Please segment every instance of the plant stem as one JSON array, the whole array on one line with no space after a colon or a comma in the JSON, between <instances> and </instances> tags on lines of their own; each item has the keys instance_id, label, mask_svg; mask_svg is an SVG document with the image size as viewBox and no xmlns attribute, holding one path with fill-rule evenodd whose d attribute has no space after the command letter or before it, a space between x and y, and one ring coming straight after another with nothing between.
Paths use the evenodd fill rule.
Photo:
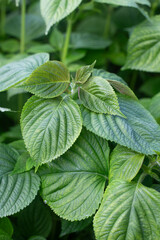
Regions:
<instances>
[{"instance_id":1,"label":"plant stem","mask_svg":"<svg viewBox=\"0 0 160 240\"><path fill-rule=\"evenodd\" d=\"M150 16L154 16L157 8L159 4L159 0L155 0L152 5L151 9Z\"/></svg>"},{"instance_id":2,"label":"plant stem","mask_svg":"<svg viewBox=\"0 0 160 240\"><path fill-rule=\"evenodd\" d=\"M149 173L143 172L140 176L138 182L138 183L142 183L145 178L148 174ZM150 162L148 166L149 170L151 171L153 167L158 163L156 162Z\"/></svg>"},{"instance_id":3,"label":"plant stem","mask_svg":"<svg viewBox=\"0 0 160 240\"><path fill-rule=\"evenodd\" d=\"M1 34L3 38L5 35L5 30L6 16L6 3L7 2L3 1L1 3Z\"/></svg>"},{"instance_id":4,"label":"plant stem","mask_svg":"<svg viewBox=\"0 0 160 240\"><path fill-rule=\"evenodd\" d=\"M104 30L104 38L106 38L107 39L109 35L111 20L111 19L113 8L110 4L107 8L107 15L106 22Z\"/></svg>"},{"instance_id":5,"label":"plant stem","mask_svg":"<svg viewBox=\"0 0 160 240\"><path fill-rule=\"evenodd\" d=\"M131 83L130 84L130 88L134 91L137 79L138 73L137 71L134 71L132 75Z\"/></svg>"},{"instance_id":6,"label":"plant stem","mask_svg":"<svg viewBox=\"0 0 160 240\"><path fill-rule=\"evenodd\" d=\"M22 0L21 13L21 37L20 48L20 52L22 55L25 51L25 29L26 31L25 27L26 13L26 0Z\"/></svg>"},{"instance_id":7,"label":"plant stem","mask_svg":"<svg viewBox=\"0 0 160 240\"><path fill-rule=\"evenodd\" d=\"M65 40L62 52L61 59L61 60L64 64L68 53L70 39L72 28L72 19L68 18L67 21L67 28Z\"/></svg>"}]
</instances>

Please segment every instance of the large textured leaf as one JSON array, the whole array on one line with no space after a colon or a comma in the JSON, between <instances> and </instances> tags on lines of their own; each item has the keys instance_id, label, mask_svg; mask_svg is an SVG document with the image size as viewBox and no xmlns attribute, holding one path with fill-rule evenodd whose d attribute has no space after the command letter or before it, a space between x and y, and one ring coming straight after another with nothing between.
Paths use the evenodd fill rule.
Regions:
<instances>
[{"instance_id":1,"label":"large textured leaf","mask_svg":"<svg viewBox=\"0 0 160 240\"><path fill-rule=\"evenodd\" d=\"M81 231L87 227L92 221L92 217L91 217L89 218L88 218L84 220L80 221L76 221L72 222L65 220L61 219L61 232L60 237L63 237L64 236L72 233Z\"/></svg>"},{"instance_id":2,"label":"large textured leaf","mask_svg":"<svg viewBox=\"0 0 160 240\"><path fill-rule=\"evenodd\" d=\"M125 96L120 96L119 99L120 111L128 118L122 118L118 116L114 116L102 114L98 114L91 112L83 107L82 106L83 118L83 123L87 128L87 129L104 138L118 143L119 144L127 147L137 152L148 154L155 154L154 150L160 151L160 128L154 119L151 115L140 103Z\"/></svg>"},{"instance_id":3,"label":"large textured leaf","mask_svg":"<svg viewBox=\"0 0 160 240\"><path fill-rule=\"evenodd\" d=\"M18 228L22 236L26 239L30 238L28 237L39 235L44 237L48 237L52 227L52 218L50 210L42 201L40 198L41 197L37 197L29 206L19 213L17 222Z\"/></svg>"},{"instance_id":4,"label":"large textured leaf","mask_svg":"<svg viewBox=\"0 0 160 240\"><path fill-rule=\"evenodd\" d=\"M156 16L151 19L151 22L147 21L144 22L135 28L131 35L129 42L128 49L128 55L126 63L123 69L134 69L146 71L151 72L160 72L160 53L159 55L160 48L160 44L159 40L160 34L160 16Z\"/></svg>"},{"instance_id":5,"label":"large textured leaf","mask_svg":"<svg viewBox=\"0 0 160 240\"><path fill-rule=\"evenodd\" d=\"M48 162L58 157L70 148L80 134L82 127L82 123L81 114L78 106L73 100L68 97L61 98L61 97L53 99L47 100L41 99L37 97L33 96L28 100L23 109L21 117L21 124L22 132L26 146L33 160L35 166L42 165L40 164Z\"/></svg>"},{"instance_id":6,"label":"large textured leaf","mask_svg":"<svg viewBox=\"0 0 160 240\"><path fill-rule=\"evenodd\" d=\"M61 217L71 221L84 219L94 214L100 203L102 198L104 189L108 174L108 167L109 149L107 141L85 130L83 130L80 136L74 145L62 156L58 159L53 162L48 167L43 167L40 172L42 181L42 197L50 207L54 210L56 214L60 215Z\"/></svg>"},{"instance_id":7,"label":"large textured leaf","mask_svg":"<svg viewBox=\"0 0 160 240\"><path fill-rule=\"evenodd\" d=\"M137 98L133 91L129 88L124 80L120 77L113 73L108 72L102 69L98 70L99 69L94 69L93 74L95 76L100 76L105 79L119 92L125 95L127 95L137 100Z\"/></svg>"},{"instance_id":8,"label":"large textured leaf","mask_svg":"<svg viewBox=\"0 0 160 240\"><path fill-rule=\"evenodd\" d=\"M107 189L104 196L101 206L96 215L94 221L94 228L97 240L115 240L119 239L124 240L124 239L129 240L151 240L155 239L156 240L160 239L160 193L153 189L145 187L141 184L133 183L129 183L122 180L115 180Z\"/></svg>"},{"instance_id":9,"label":"large textured leaf","mask_svg":"<svg viewBox=\"0 0 160 240\"><path fill-rule=\"evenodd\" d=\"M109 83L104 79L100 77L91 77L86 83L80 87L79 95L83 105L87 108L94 112L99 113L105 113L122 116L124 117L124 116L120 111L117 97L113 89Z\"/></svg>"},{"instance_id":10,"label":"large textured leaf","mask_svg":"<svg viewBox=\"0 0 160 240\"><path fill-rule=\"evenodd\" d=\"M111 156L110 163L110 167L109 178L110 182L115 179L123 179L129 181L130 181L136 176L142 165L143 164L144 156L143 154L140 154L130 150L128 148L118 145L113 151Z\"/></svg>"},{"instance_id":11,"label":"large textured leaf","mask_svg":"<svg viewBox=\"0 0 160 240\"><path fill-rule=\"evenodd\" d=\"M17 151L10 147L6 145L2 144L0 144L0 217L3 217L14 214L24 208L32 202L36 195L38 190L39 190L40 182L39 177L34 173L32 171L21 174L17 174L13 175L11 173L13 169L17 159L19 157L19 153Z\"/></svg>"},{"instance_id":12,"label":"large textured leaf","mask_svg":"<svg viewBox=\"0 0 160 240\"><path fill-rule=\"evenodd\" d=\"M22 87L26 90L40 97L51 98L57 97L58 96L64 92L69 85L70 79L70 75L68 70L63 63L56 61L48 61L42 65L37 68L30 76L20 87Z\"/></svg>"},{"instance_id":13,"label":"large textured leaf","mask_svg":"<svg viewBox=\"0 0 160 240\"><path fill-rule=\"evenodd\" d=\"M0 74L1 78L0 85L0 91L2 91L7 90L7 89L16 85L22 81L26 78L29 77L32 72L38 67L44 63L49 60L49 55L45 53L40 53L42 54L36 54L32 56L30 56L22 60L17 61L12 63L7 64L0 68Z\"/></svg>"},{"instance_id":14,"label":"large textured leaf","mask_svg":"<svg viewBox=\"0 0 160 240\"><path fill-rule=\"evenodd\" d=\"M41 5L41 10L42 16L43 16L46 23L46 32L48 32L52 25L58 22L64 18L77 8L82 1L83 0L62 0L64 1L58 0L42 0L40 1Z\"/></svg>"}]
</instances>

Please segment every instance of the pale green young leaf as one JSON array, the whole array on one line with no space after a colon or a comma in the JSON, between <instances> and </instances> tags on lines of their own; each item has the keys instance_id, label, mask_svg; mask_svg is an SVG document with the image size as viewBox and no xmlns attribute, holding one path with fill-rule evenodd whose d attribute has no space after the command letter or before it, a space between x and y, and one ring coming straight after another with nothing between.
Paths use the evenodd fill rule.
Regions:
<instances>
[{"instance_id":1,"label":"pale green young leaf","mask_svg":"<svg viewBox=\"0 0 160 240\"><path fill-rule=\"evenodd\" d=\"M61 217L70 221L75 221L84 219L89 217L93 215L98 207L101 201L103 195L105 184L108 178L109 158L109 147L107 141L85 130L83 130L81 134L73 146L66 153L56 160L49 165L45 166L40 169L40 173L42 182L42 188L41 195L44 200L54 211L57 214Z\"/></svg>"},{"instance_id":2,"label":"pale green young leaf","mask_svg":"<svg viewBox=\"0 0 160 240\"><path fill-rule=\"evenodd\" d=\"M12 172L12 174L16 174L25 172L31 170L33 167L33 163L28 152L23 152L18 158L14 168Z\"/></svg>"},{"instance_id":3,"label":"pale green young leaf","mask_svg":"<svg viewBox=\"0 0 160 240\"><path fill-rule=\"evenodd\" d=\"M40 53L42 54L36 54L15 62L10 63L0 68L0 74L1 78L0 85L0 91L3 91L8 89L18 84L24 80L25 78L29 77L32 72L38 67L44 63L49 60L49 55L45 53Z\"/></svg>"},{"instance_id":4,"label":"pale green young leaf","mask_svg":"<svg viewBox=\"0 0 160 240\"><path fill-rule=\"evenodd\" d=\"M85 66L80 68L76 73L75 81L78 83L82 83L83 84L88 80L91 75L96 62L95 60L91 65Z\"/></svg>"},{"instance_id":5,"label":"pale green young leaf","mask_svg":"<svg viewBox=\"0 0 160 240\"><path fill-rule=\"evenodd\" d=\"M128 69L134 69L141 70L149 72L160 72L160 56L159 52L160 48L160 44L159 40L160 34L160 16L156 16L151 19L151 22L147 21L144 22L135 28L131 35L128 46L128 54L127 58L126 63L123 68L123 70Z\"/></svg>"},{"instance_id":6,"label":"pale green young leaf","mask_svg":"<svg viewBox=\"0 0 160 240\"><path fill-rule=\"evenodd\" d=\"M146 240L153 239L157 240L160 239L160 193L153 189L144 186L140 183L130 183L123 180L115 180L110 184L105 193L103 199L102 203L94 219L94 228L96 239L101 240L105 240L110 239L114 240L118 239L135 240L135 239L142 240Z\"/></svg>"},{"instance_id":7,"label":"pale green young leaf","mask_svg":"<svg viewBox=\"0 0 160 240\"><path fill-rule=\"evenodd\" d=\"M118 115L124 117L125 117L121 112L119 106L117 97L113 89L109 83L104 79L101 77L92 77L83 85L79 88L79 96L81 100L83 105L87 108L94 112L99 113L106 113L114 115Z\"/></svg>"},{"instance_id":8,"label":"pale green young leaf","mask_svg":"<svg viewBox=\"0 0 160 240\"><path fill-rule=\"evenodd\" d=\"M48 32L54 23L58 22L67 16L77 8L82 1L83 0L62 0L64 1L58 0L40 0L41 10L41 12L46 24L46 33L48 33Z\"/></svg>"},{"instance_id":9,"label":"pale green young leaf","mask_svg":"<svg viewBox=\"0 0 160 240\"><path fill-rule=\"evenodd\" d=\"M149 112L137 101L125 96L119 96L118 101L119 101L120 109L127 118L123 118L118 116L114 116L105 114L97 114L90 111L83 107L81 107L83 119L83 123L86 128L96 134L108 140L113 141L123 146L125 146L137 152L149 155L155 154L155 150L160 152L160 128L159 126Z\"/></svg>"},{"instance_id":10,"label":"pale green young leaf","mask_svg":"<svg viewBox=\"0 0 160 240\"><path fill-rule=\"evenodd\" d=\"M137 98L133 91L129 88L124 80L120 77L113 73L108 72L102 69L98 70L99 69L94 69L93 74L93 76L100 76L108 81L113 87L114 88L119 92L125 95L127 95L137 100Z\"/></svg>"},{"instance_id":11,"label":"pale green young leaf","mask_svg":"<svg viewBox=\"0 0 160 240\"><path fill-rule=\"evenodd\" d=\"M70 75L68 70L63 63L62 63L58 61L49 61L40 66L34 71L33 72L27 80L19 86L30 92L40 97L49 98L53 98L58 96L62 94L66 89L69 85L70 79Z\"/></svg>"},{"instance_id":12,"label":"pale green young leaf","mask_svg":"<svg viewBox=\"0 0 160 240\"><path fill-rule=\"evenodd\" d=\"M110 182L116 179L121 179L125 180L130 181L136 176L142 165L143 164L144 156L143 154L140 154L129 149L125 147L118 145L113 151L111 155L110 162L109 180Z\"/></svg>"},{"instance_id":13,"label":"pale green young leaf","mask_svg":"<svg viewBox=\"0 0 160 240\"><path fill-rule=\"evenodd\" d=\"M54 99L46 100L33 96L28 100L23 109L21 117L21 125L22 133L27 149L29 152L35 166L39 166L43 163L49 162L58 157L68 150L73 144L79 135L81 131L82 127L82 122L81 113L78 105L73 100L66 96L63 98L59 97Z\"/></svg>"},{"instance_id":14,"label":"pale green young leaf","mask_svg":"<svg viewBox=\"0 0 160 240\"><path fill-rule=\"evenodd\" d=\"M24 208L32 202L36 195L39 189L40 184L40 180L38 176L33 172L32 171L20 174L18 174L12 175L11 173L14 168L14 167L19 156L19 153L11 147L4 144L0 144L0 198L0 217L3 217L11 215L18 212L22 209Z\"/></svg>"}]
</instances>

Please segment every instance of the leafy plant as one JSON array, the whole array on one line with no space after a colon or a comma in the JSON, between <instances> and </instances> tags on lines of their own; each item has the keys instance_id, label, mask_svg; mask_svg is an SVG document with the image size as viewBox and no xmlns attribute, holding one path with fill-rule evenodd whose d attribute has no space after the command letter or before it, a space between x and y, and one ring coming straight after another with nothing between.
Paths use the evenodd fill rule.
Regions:
<instances>
[{"instance_id":1,"label":"leafy plant","mask_svg":"<svg viewBox=\"0 0 160 240\"><path fill-rule=\"evenodd\" d=\"M0 138L0 238L6 240L21 240L70 239L125 240L160 240L160 168L160 140L159 87L159 40L159 16L154 15L159 6L156 0L153 4L149 0L138 1L111 0L77 1L71 1L47 0L35 1L29 6L25 0L8 2L4 0L0 2L3 12L1 29L2 49L2 58L0 70L0 113L6 121L7 125L5 130L0 126L1 133ZM128 22L126 10L135 16L136 20ZM123 14L127 18L124 22L115 23ZM157 79L155 86L150 92L151 79ZM14 11L4 12L4 6L13 7ZM14 58L12 54L18 51L22 53ZM21 15L17 14L16 4L21 10ZM125 45L129 37L128 50ZM123 24L123 34L119 31ZM152 78L149 72L155 72ZM107 12L107 19L102 18ZM6 35L11 37L6 42ZM44 35L46 24L46 32L49 36ZM7 47L14 45L11 50ZM130 71L134 69L142 72ZM150 79L146 84L145 79ZM132 69L127 71L121 70Z\"/></svg>"}]
</instances>

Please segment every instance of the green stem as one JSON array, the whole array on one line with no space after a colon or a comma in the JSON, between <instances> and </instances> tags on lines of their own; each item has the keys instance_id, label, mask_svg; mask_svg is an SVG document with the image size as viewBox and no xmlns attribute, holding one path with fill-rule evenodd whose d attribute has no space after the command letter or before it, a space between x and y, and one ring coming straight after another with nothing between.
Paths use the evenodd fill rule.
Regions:
<instances>
[{"instance_id":1,"label":"green stem","mask_svg":"<svg viewBox=\"0 0 160 240\"><path fill-rule=\"evenodd\" d=\"M109 35L111 22L111 18L113 10L113 8L110 4L107 8L107 15L106 22L104 30L104 38L106 38L107 39Z\"/></svg>"},{"instance_id":2,"label":"green stem","mask_svg":"<svg viewBox=\"0 0 160 240\"><path fill-rule=\"evenodd\" d=\"M132 75L131 83L130 84L130 88L134 91L137 80L138 72L136 71L134 71Z\"/></svg>"},{"instance_id":3,"label":"green stem","mask_svg":"<svg viewBox=\"0 0 160 240\"><path fill-rule=\"evenodd\" d=\"M3 1L1 3L1 34L3 38L5 35L5 30L6 16L6 3L7 2Z\"/></svg>"},{"instance_id":4,"label":"green stem","mask_svg":"<svg viewBox=\"0 0 160 240\"><path fill-rule=\"evenodd\" d=\"M61 60L64 64L68 53L70 39L72 28L72 19L68 18L67 21L67 27L66 36L62 52L61 59Z\"/></svg>"},{"instance_id":5,"label":"green stem","mask_svg":"<svg viewBox=\"0 0 160 240\"><path fill-rule=\"evenodd\" d=\"M155 0L152 5L151 9L150 16L154 16L156 11L159 4L159 0Z\"/></svg>"},{"instance_id":6,"label":"green stem","mask_svg":"<svg viewBox=\"0 0 160 240\"><path fill-rule=\"evenodd\" d=\"M25 35L26 31L25 27L26 11L26 0L22 0L21 13L21 37L20 48L20 52L22 55L25 51Z\"/></svg>"},{"instance_id":7,"label":"green stem","mask_svg":"<svg viewBox=\"0 0 160 240\"><path fill-rule=\"evenodd\" d=\"M140 176L138 182L138 183L142 183L145 178L148 174L149 173L143 172ZM153 167L157 164L156 162L153 162L149 163L148 167L150 171L151 171Z\"/></svg>"}]
</instances>

